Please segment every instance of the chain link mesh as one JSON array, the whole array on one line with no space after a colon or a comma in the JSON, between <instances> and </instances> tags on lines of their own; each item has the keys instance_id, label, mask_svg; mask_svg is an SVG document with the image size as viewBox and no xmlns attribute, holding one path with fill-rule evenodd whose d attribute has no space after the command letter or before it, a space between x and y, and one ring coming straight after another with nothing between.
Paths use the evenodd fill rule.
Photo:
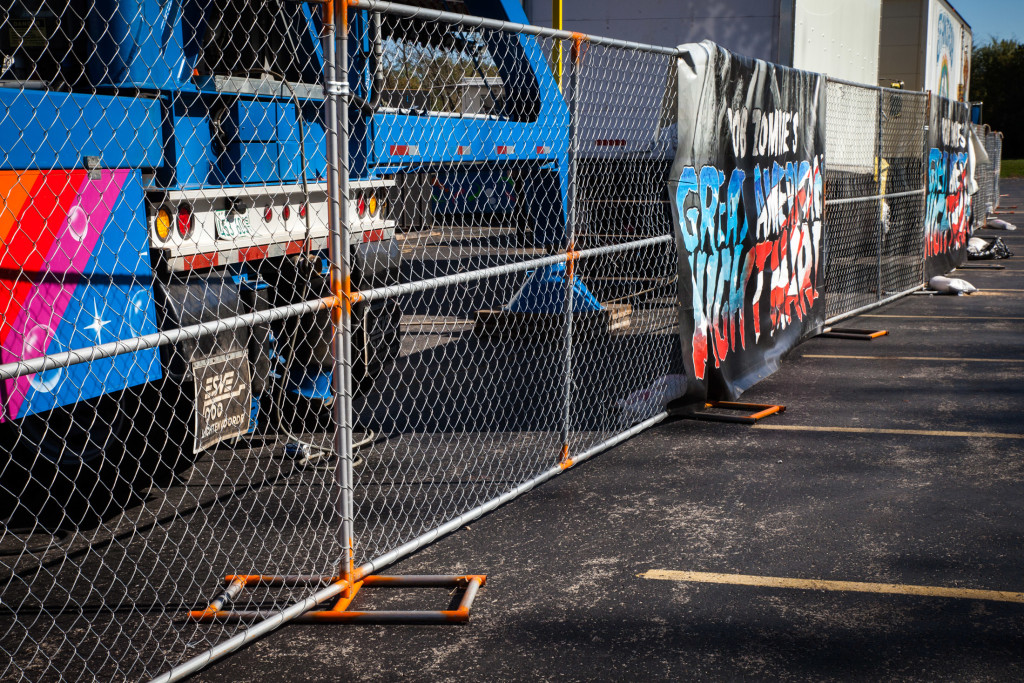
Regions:
<instances>
[{"instance_id":1,"label":"chain link mesh","mask_svg":"<svg viewBox=\"0 0 1024 683\"><path fill-rule=\"evenodd\" d=\"M826 300L827 318L833 320L918 286L923 281L924 137L927 122L928 102L926 94L858 85L829 79L827 83L826 150Z\"/></svg>"},{"instance_id":2,"label":"chain link mesh","mask_svg":"<svg viewBox=\"0 0 1024 683\"><path fill-rule=\"evenodd\" d=\"M991 130L988 125L977 125L973 126L974 134L985 152L984 159L979 154L975 170L975 177L978 187L977 191L972 198L973 220L973 227L977 229L985 226L989 217L998 209L999 197L999 174L1001 162L1002 134Z\"/></svg>"},{"instance_id":3,"label":"chain link mesh","mask_svg":"<svg viewBox=\"0 0 1024 683\"><path fill-rule=\"evenodd\" d=\"M327 226L325 138L319 11L305 5L261 0L252 3L226 2L163 16L159 4L13 2L0 15L0 120L5 137L0 154L1 363L6 367L25 361L312 301L304 310L279 311L278 319L33 373L17 372L3 381L0 447L0 570L3 592L0 679L134 680L149 677L234 635L237 624L198 624L185 618L189 610L205 608L221 577L228 573L333 574L339 562L337 496L331 459L330 399L311 390L331 369L329 313L319 299L330 293L324 273ZM289 588L246 598L264 610L290 603L302 594Z\"/></svg>"},{"instance_id":4,"label":"chain link mesh","mask_svg":"<svg viewBox=\"0 0 1024 683\"><path fill-rule=\"evenodd\" d=\"M676 53L451 15L365 0L350 12L342 83L329 82L334 42L317 5L268 0L178 5L165 14L157 3L16 2L0 14L1 197L0 468L1 677L5 679L136 679L155 676L240 634L237 623L197 623L188 612L205 609L227 574L336 577L348 563L344 537L350 524L356 565L392 559L455 522L589 456L663 414L665 402L685 387L678 337L677 256L666 183L676 144ZM831 318L920 283L925 95L828 82L827 306ZM235 595L234 609L275 613L310 596L313 587L288 582ZM350 328L332 325L331 308L344 321L338 263L351 275ZM338 187L328 187L335 150L348 151ZM345 125L334 119L333 92L347 93ZM343 374L332 348L337 333L351 356ZM338 396L331 383L350 375L353 394ZM331 256L332 232L351 246ZM448 9L468 12L472 3L449 0Z\"/></svg>"},{"instance_id":5,"label":"chain link mesh","mask_svg":"<svg viewBox=\"0 0 1024 683\"><path fill-rule=\"evenodd\" d=\"M419 104L384 108L373 135L386 141L367 169L393 176L398 187L412 188L397 210L404 284L435 280L411 294L381 296L401 310L401 349L394 368L353 405L355 425L379 435L355 473L356 562L372 560L507 492L663 409L663 402L631 396L657 386L670 371L675 347L674 252L665 190L671 151L658 136L664 90L675 60L670 56L481 28L469 30L441 22L382 15L383 61L378 80L388 85L381 102ZM376 28L373 19L353 24L357 42L373 43ZM617 253L569 258L576 250L618 246ZM354 146L370 147L368 132L355 134ZM553 256L561 262L540 267L529 262ZM651 237L663 238L652 247L630 245ZM487 268L508 269L488 277ZM427 132L424 119L438 122ZM571 117L576 137L568 136Z\"/></svg>"},{"instance_id":6,"label":"chain link mesh","mask_svg":"<svg viewBox=\"0 0 1024 683\"><path fill-rule=\"evenodd\" d=\"M993 166L993 210L998 210L1000 207L1000 186L1001 164L1003 141L1003 133L989 130L986 139L986 149Z\"/></svg>"}]
</instances>

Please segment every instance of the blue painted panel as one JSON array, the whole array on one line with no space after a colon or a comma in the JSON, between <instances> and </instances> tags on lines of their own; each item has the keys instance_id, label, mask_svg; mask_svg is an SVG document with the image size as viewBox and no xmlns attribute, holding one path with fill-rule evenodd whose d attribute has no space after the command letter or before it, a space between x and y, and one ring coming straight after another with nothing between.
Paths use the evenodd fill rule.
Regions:
<instances>
[{"instance_id":1,"label":"blue painted panel","mask_svg":"<svg viewBox=\"0 0 1024 683\"><path fill-rule=\"evenodd\" d=\"M275 183L280 182L278 171L278 163L280 151L278 143L272 142L259 142L247 143L243 142L229 145L226 154L221 157L222 169L225 174L225 183L229 184L264 183Z\"/></svg>"},{"instance_id":2,"label":"blue painted panel","mask_svg":"<svg viewBox=\"0 0 1024 683\"><path fill-rule=\"evenodd\" d=\"M278 128L277 132L280 148L279 172L282 180L295 181L299 179L302 160L299 144L297 115L293 104L289 102L278 103ZM319 103L303 106L303 133L305 164L306 180L323 180L327 173L326 148L326 133L318 118Z\"/></svg>"},{"instance_id":3,"label":"blue painted panel","mask_svg":"<svg viewBox=\"0 0 1024 683\"><path fill-rule=\"evenodd\" d=\"M203 187L217 177L216 165L217 161L212 143L208 119L201 115L193 116L186 115L173 117L171 144L173 156L168 160L167 173L173 168L174 178L165 177L165 173L159 174L166 187L175 186L182 189Z\"/></svg>"},{"instance_id":4,"label":"blue painted panel","mask_svg":"<svg viewBox=\"0 0 1024 683\"><path fill-rule=\"evenodd\" d=\"M233 131L229 130L229 137L233 137L242 142L273 141L277 140L278 115L277 106L273 101L263 101L241 100L236 103L235 121L236 127Z\"/></svg>"},{"instance_id":5,"label":"blue painted panel","mask_svg":"<svg viewBox=\"0 0 1024 683\"><path fill-rule=\"evenodd\" d=\"M131 171L84 270L85 276L75 290L47 351L55 353L157 332L149 252L148 231L145 219L141 171ZM159 379L162 375L158 349L152 349L35 374L19 413L20 417Z\"/></svg>"},{"instance_id":6,"label":"blue painted panel","mask_svg":"<svg viewBox=\"0 0 1024 683\"><path fill-rule=\"evenodd\" d=\"M197 31L200 25L194 2L174 0L95 0L87 20L87 29L95 47L86 64L90 79L94 84L151 89L192 89L191 78L201 38ZM185 10L188 19L182 23L183 5L189 5Z\"/></svg>"},{"instance_id":7,"label":"blue painted panel","mask_svg":"<svg viewBox=\"0 0 1024 683\"><path fill-rule=\"evenodd\" d=\"M3 128L4 150L0 157L0 170L27 170L61 168L84 168L84 156L99 156L103 168L124 168L155 167L161 164L162 143L160 105L156 100L125 97L0 88L0 119Z\"/></svg>"}]
</instances>

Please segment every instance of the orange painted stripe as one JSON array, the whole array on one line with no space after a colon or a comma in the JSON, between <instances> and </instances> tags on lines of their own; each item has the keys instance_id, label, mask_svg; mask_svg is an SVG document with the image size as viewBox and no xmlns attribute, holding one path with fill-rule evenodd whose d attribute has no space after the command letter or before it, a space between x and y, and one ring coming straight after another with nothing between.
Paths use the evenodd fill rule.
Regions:
<instances>
[{"instance_id":1,"label":"orange painted stripe","mask_svg":"<svg viewBox=\"0 0 1024 683\"><path fill-rule=\"evenodd\" d=\"M0 305L3 314L0 318L0 344L6 340L19 313L25 305L27 297L34 287L31 278L42 272L47 256L66 218L68 209L76 197L87 172L83 170L67 171L56 170L40 174L39 180L33 185L30 199L14 223L15 227L8 235L0 255L0 267L16 270L28 276L5 280L5 291L0 292Z\"/></svg>"},{"instance_id":2,"label":"orange painted stripe","mask_svg":"<svg viewBox=\"0 0 1024 683\"><path fill-rule=\"evenodd\" d=\"M1 171L0 176L0 246L6 245L8 235L17 223L17 219L42 176L42 172L34 171L19 172L15 171Z\"/></svg>"}]
</instances>

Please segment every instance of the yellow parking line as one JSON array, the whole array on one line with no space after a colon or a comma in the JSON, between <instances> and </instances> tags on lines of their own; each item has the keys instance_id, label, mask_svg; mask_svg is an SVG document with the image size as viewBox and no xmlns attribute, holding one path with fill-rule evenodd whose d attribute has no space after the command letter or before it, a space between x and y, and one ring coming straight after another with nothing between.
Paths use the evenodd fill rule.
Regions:
<instances>
[{"instance_id":1,"label":"yellow parking line","mask_svg":"<svg viewBox=\"0 0 1024 683\"><path fill-rule=\"evenodd\" d=\"M799 357L806 358L839 359L878 360L903 360L926 361L959 362L981 362L1004 363L1020 363L1024 362L1024 358L1011 359L1001 358L974 358L952 357L906 356L860 355L826 354L803 354Z\"/></svg>"},{"instance_id":2,"label":"yellow parking line","mask_svg":"<svg viewBox=\"0 0 1024 683\"><path fill-rule=\"evenodd\" d=\"M711 583L809 590L821 590L839 592L855 592L922 596L1024 603L1024 593L1019 592L898 584L787 578L751 575L665 570L650 570L637 576L642 578L683 582Z\"/></svg>"},{"instance_id":3,"label":"yellow parking line","mask_svg":"<svg viewBox=\"0 0 1024 683\"><path fill-rule=\"evenodd\" d=\"M1024 434L969 431L898 429L856 427L793 425L784 425L759 422L752 428L782 431L801 431L855 433L884 434L953 437L1009 439L1024 439Z\"/></svg>"},{"instance_id":4,"label":"yellow parking line","mask_svg":"<svg viewBox=\"0 0 1024 683\"><path fill-rule=\"evenodd\" d=\"M905 319L926 319L933 320L940 319L944 322L950 320L984 320L1017 321L1024 320L1024 317L984 316L966 316L948 315L944 314L940 317L932 315L909 315L887 314L864 314L858 317L867 318L882 318Z\"/></svg>"}]
</instances>

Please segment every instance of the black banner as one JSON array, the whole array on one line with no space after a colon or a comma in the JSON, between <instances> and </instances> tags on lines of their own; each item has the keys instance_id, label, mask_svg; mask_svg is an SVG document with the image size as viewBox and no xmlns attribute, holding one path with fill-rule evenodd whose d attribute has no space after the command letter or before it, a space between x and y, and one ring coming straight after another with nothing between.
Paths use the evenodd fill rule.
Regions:
<instances>
[{"instance_id":1,"label":"black banner","mask_svg":"<svg viewBox=\"0 0 1024 683\"><path fill-rule=\"evenodd\" d=\"M824 320L824 270L822 261L825 99L823 76L739 57L709 42L685 47L679 62L678 148L669 181L679 254L680 334L689 377L687 402L734 398L777 369L783 355L806 337L819 333Z\"/></svg>"},{"instance_id":2,"label":"black banner","mask_svg":"<svg viewBox=\"0 0 1024 683\"><path fill-rule=\"evenodd\" d=\"M926 279L947 273L965 262L967 254L966 247L970 234L971 210L971 196L969 190L970 109L967 104L933 96L928 132L927 185L925 224L925 265Z\"/></svg>"}]
</instances>

